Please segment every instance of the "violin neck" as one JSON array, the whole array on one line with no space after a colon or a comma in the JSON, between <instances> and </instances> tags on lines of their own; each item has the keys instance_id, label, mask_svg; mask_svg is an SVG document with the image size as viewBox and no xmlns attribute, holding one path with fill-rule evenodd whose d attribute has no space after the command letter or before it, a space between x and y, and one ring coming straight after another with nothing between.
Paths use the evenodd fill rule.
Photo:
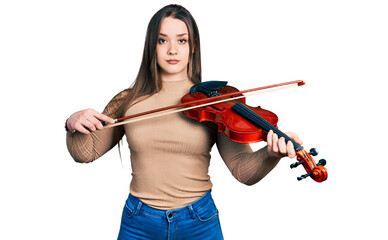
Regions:
<instances>
[{"instance_id":1,"label":"violin neck","mask_svg":"<svg viewBox=\"0 0 388 240\"><path fill-rule=\"evenodd\" d=\"M241 103L235 103L237 104L233 105L231 109L233 110L256 126L263 129L268 132L271 130L276 134L279 138L284 137L286 142L291 141L293 144L295 151L299 152L299 151L303 150L303 146L300 145L284 133L270 123L262 117L260 116L250 109L245 105Z\"/></svg>"}]
</instances>

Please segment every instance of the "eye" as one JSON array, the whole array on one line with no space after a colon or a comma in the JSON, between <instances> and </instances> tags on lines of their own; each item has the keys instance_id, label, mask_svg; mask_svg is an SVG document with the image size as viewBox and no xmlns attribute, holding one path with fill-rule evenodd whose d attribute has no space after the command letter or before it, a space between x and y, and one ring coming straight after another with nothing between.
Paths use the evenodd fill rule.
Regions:
<instances>
[{"instance_id":1,"label":"eye","mask_svg":"<svg viewBox=\"0 0 388 240\"><path fill-rule=\"evenodd\" d=\"M159 44L162 44L167 42L165 39L161 38L159 38L158 41Z\"/></svg>"},{"instance_id":2,"label":"eye","mask_svg":"<svg viewBox=\"0 0 388 240\"><path fill-rule=\"evenodd\" d=\"M187 40L185 39L180 39L178 42L181 44L183 44L187 42Z\"/></svg>"}]
</instances>

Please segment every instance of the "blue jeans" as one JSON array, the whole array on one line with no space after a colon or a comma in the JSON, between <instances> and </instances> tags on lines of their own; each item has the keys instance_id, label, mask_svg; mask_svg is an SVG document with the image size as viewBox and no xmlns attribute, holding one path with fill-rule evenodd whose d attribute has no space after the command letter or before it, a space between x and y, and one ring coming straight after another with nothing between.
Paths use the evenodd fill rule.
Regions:
<instances>
[{"instance_id":1,"label":"blue jeans","mask_svg":"<svg viewBox=\"0 0 388 240\"><path fill-rule=\"evenodd\" d=\"M198 200L184 207L166 211L153 208L143 203L137 198L130 194L127 200L123 210L122 218L118 240L136 239L147 240L155 239L156 240L178 240L182 239L205 240L222 240L223 237L219 220L218 211L211 196L210 190Z\"/></svg>"}]
</instances>

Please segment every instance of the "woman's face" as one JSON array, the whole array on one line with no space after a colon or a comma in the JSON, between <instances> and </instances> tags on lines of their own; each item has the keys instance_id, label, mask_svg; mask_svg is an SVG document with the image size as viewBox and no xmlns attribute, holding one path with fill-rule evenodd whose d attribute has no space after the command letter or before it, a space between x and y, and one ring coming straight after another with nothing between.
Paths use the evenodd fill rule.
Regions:
<instances>
[{"instance_id":1,"label":"woman's face","mask_svg":"<svg viewBox=\"0 0 388 240\"><path fill-rule=\"evenodd\" d=\"M187 68L188 66L190 49L189 44L189 37L188 30L185 23L181 20L170 17L162 19L158 41L156 49L157 58L157 62L161 70L161 74L162 80L167 81L173 81L185 79L187 78Z\"/></svg>"}]
</instances>

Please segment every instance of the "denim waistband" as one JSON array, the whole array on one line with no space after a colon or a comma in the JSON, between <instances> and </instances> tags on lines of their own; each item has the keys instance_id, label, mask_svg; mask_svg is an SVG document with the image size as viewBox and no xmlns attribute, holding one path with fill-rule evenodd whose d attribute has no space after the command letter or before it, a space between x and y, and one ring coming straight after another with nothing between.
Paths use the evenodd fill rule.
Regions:
<instances>
[{"instance_id":1,"label":"denim waistband","mask_svg":"<svg viewBox=\"0 0 388 240\"><path fill-rule=\"evenodd\" d=\"M142 212L145 212L154 216L161 218L166 218L169 222L179 217L183 217L186 215L192 217L190 218L195 218L195 212L196 212L206 205L209 201L213 201L211 194L211 190L207 191L202 197L190 204L184 207L175 209L167 210L162 210L151 207L142 202L140 199L130 194L127 200L127 204L130 203L133 207L137 216Z\"/></svg>"}]
</instances>

